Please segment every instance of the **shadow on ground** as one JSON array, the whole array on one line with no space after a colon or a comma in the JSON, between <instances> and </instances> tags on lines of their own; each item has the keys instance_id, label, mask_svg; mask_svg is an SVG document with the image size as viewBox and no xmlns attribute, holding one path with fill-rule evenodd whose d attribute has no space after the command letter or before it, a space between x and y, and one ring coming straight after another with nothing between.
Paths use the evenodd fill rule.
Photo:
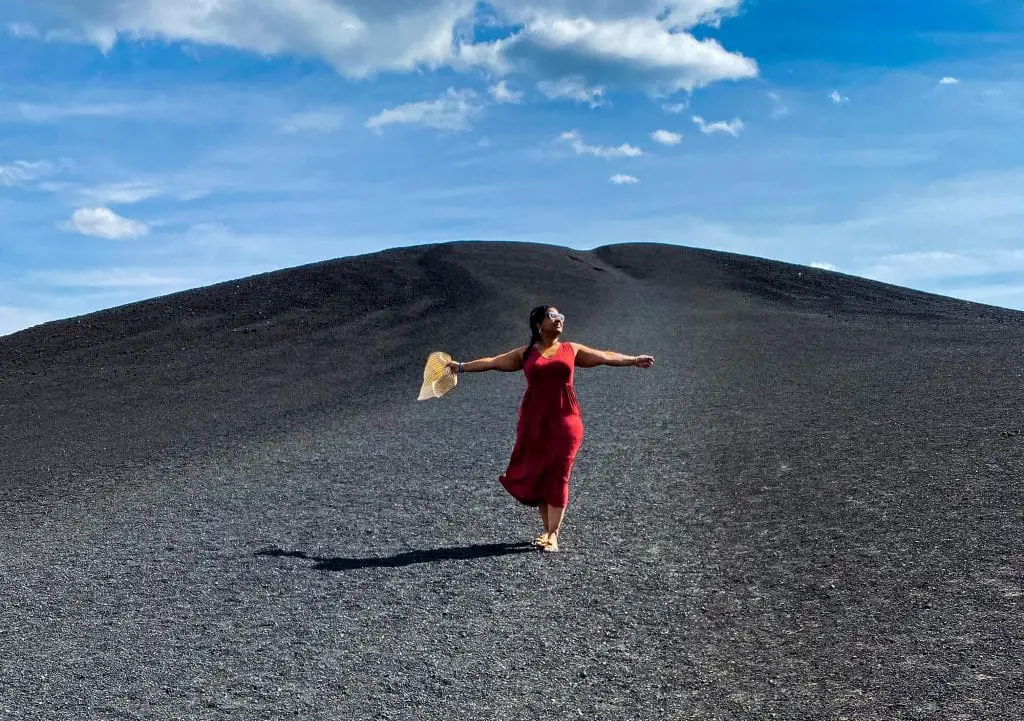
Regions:
<instances>
[{"instance_id":1,"label":"shadow on ground","mask_svg":"<svg viewBox=\"0 0 1024 721\"><path fill-rule=\"evenodd\" d=\"M532 552L538 550L528 541L519 543L479 544L469 546L410 551L386 557L354 558L329 558L309 555L301 551L289 551L278 548L269 549L256 552L255 556L290 557L314 561L313 570L336 571L345 571L369 568L400 567L418 563L429 563L460 560L467 560Z\"/></svg>"}]
</instances>

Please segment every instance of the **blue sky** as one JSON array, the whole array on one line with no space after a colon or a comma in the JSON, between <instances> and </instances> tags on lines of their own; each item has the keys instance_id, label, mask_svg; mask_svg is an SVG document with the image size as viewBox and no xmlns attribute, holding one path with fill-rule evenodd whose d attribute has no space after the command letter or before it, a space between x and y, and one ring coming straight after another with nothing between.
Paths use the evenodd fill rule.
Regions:
<instances>
[{"instance_id":1,"label":"blue sky","mask_svg":"<svg viewBox=\"0 0 1024 721\"><path fill-rule=\"evenodd\" d=\"M1024 310L1024 5L1020 0L863 0L852 4L804 0L549 0L479 3L468 0L140 0L15 0L0 7L0 222L5 231L0 257L0 333L250 274L404 245L468 239L536 241L585 249L616 242L653 241L724 250L801 263L982 302Z\"/></svg>"}]
</instances>

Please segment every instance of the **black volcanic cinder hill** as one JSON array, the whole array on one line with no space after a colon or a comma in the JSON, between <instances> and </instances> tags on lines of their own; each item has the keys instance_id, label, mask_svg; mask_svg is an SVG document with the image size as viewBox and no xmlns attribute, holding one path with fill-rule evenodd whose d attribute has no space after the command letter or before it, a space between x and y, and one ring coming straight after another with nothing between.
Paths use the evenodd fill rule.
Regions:
<instances>
[{"instance_id":1,"label":"black volcanic cinder hill","mask_svg":"<svg viewBox=\"0 0 1024 721\"><path fill-rule=\"evenodd\" d=\"M394 250L261 275L32 328L0 339L0 490L0 577L6 604L0 615L0 716L7 718L448 718L826 719L1011 718L1021 695L1024 437L1020 420L1024 315L804 267L676 246L626 244L585 251L516 243L457 243ZM566 339L658 358L654 368L581 368L576 383L588 432L574 474L562 555L537 554L518 544L534 534L535 522L496 482L511 449L522 374L469 374L442 400L416 403L423 360L437 348L467 360L525 344L529 308L547 301L566 313Z\"/></svg>"}]
</instances>

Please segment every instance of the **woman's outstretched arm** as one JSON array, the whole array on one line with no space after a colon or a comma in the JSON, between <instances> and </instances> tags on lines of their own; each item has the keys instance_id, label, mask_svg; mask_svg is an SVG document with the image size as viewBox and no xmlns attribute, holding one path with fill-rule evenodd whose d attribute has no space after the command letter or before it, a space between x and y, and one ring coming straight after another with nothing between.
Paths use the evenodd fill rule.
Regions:
<instances>
[{"instance_id":1,"label":"woman's outstretched arm","mask_svg":"<svg viewBox=\"0 0 1024 721\"><path fill-rule=\"evenodd\" d=\"M523 363L523 355L526 345L497 356L481 358L462 363L462 372L480 372L494 370L505 372L514 372L522 369ZM449 368L458 374L460 363L454 360L449 363Z\"/></svg>"},{"instance_id":2,"label":"woman's outstretched arm","mask_svg":"<svg viewBox=\"0 0 1024 721\"><path fill-rule=\"evenodd\" d=\"M631 356L612 351L595 350L579 343L572 343L576 350L575 359L575 365L579 367L588 368L601 365L616 366L637 366L643 368L650 368L654 363L654 357L646 355Z\"/></svg>"}]
</instances>

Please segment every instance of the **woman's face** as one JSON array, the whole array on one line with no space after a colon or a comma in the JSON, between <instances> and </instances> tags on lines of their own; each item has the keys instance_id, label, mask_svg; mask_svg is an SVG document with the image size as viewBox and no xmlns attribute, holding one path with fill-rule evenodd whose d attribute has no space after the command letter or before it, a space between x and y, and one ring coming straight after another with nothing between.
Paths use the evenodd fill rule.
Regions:
<instances>
[{"instance_id":1,"label":"woman's face","mask_svg":"<svg viewBox=\"0 0 1024 721\"><path fill-rule=\"evenodd\" d=\"M557 308L549 308L542 320L540 328L542 333L555 336L561 334L564 324L564 316L559 312Z\"/></svg>"}]
</instances>

